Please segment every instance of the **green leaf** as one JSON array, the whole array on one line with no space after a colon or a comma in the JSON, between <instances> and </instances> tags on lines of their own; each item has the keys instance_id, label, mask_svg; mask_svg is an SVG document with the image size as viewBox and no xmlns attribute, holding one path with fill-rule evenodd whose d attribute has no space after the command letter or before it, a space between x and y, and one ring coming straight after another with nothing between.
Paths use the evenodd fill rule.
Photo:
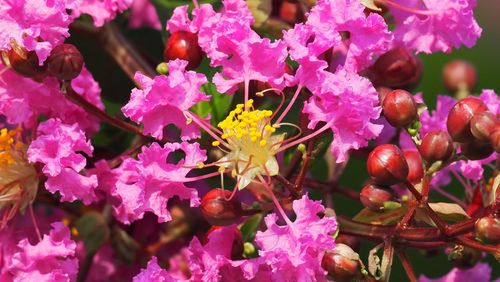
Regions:
<instances>
[{"instance_id":1,"label":"green leaf","mask_svg":"<svg viewBox=\"0 0 500 282\"><path fill-rule=\"evenodd\" d=\"M354 220L359 222L380 225L388 225L397 223L406 213L407 207L403 205L402 207L396 209L385 211L379 212L375 212L365 208L358 213L353 219Z\"/></svg>"},{"instance_id":2,"label":"green leaf","mask_svg":"<svg viewBox=\"0 0 500 282\"><path fill-rule=\"evenodd\" d=\"M108 226L104 217L98 212L92 211L85 214L81 217L75 222L75 227L78 232L78 236L81 238L85 245L87 253L91 254L96 252L101 246L107 242L110 236L110 230Z\"/></svg>"},{"instance_id":3,"label":"green leaf","mask_svg":"<svg viewBox=\"0 0 500 282\"><path fill-rule=\"evenodd\" d=\"M244 241L247 242L252 241L258 229L263 218L263 215L259 213L254 215L247 220L240 226L240 230L242 234L243 238Z\"/></svg>"},{"instance_id":4,"label":"green leaf","mask_svg":"<svg viewBox=\"0 0 500 282\"><path fill-rule=\"evenodd\" d=\"M194 106L191 110L201 117L206 117L210 112L211 116L211 121L212 125L216 125L220 121L224 119L230 107L233 96L228 95L219 93L213 83L208 83L201 86L201 91L210 96L211 96L210 101L204 101L199 103Z\"/></svg>"},{"instance_id":5,"label":"green leaf","mask_svg":"<svg viewBox=\"0 0 500 282\"><path fill-rule=\"evenodd\" d=\"M468 219L469 217L462 207L457 204L453 203L448 203L440 202L438 203L429 203L430 208L437 213L439 217L447 221L458 222ZM416 210L415 218L428 224L432 226L436 226L432 220L423 209L420 208Z\"/></svg>"}]
</instances>

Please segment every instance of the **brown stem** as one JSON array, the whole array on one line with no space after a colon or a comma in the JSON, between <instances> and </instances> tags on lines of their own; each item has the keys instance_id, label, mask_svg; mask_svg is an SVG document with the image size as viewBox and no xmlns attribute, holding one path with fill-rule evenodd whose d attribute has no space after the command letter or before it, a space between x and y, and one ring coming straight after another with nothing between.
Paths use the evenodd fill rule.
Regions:
<instances>
[{"instance_id":1,"label":"brown stem","mask_svg":"<svg viewBox=\"0 0 500 282\"><path fill-rule=\"evenodd\" d=\"M400 250L398 250L397 253L404 268L410 282L417 282L418 280L416 276L412 266L409 260L404 251Z\"/></svg>"},{"instance_id":2,"label":"brown stem","mask_svg":"<svg viewBox=\"0 0 500 282\"><path fill-rule=\"evenodd\" d=\"M296 191L292 194L298 197L302 194L302 193L304 182L307 172L307 168L308 168L314 146L314 140L310 140L308 143L306 152L302 157L302 165L298 175L295 181L295 185Z\"/></svg>"},{"instance_id":3,"label":"brown stem","mask_svg":"<svg viewBox=\"0 0 500 282\"><path fill-rule=\"evenodd\" d=\"M293 156L289 164L283 174L287 179L290 178L297 168L300 163L302 157L302 153L300 151L296 151Z\"/></svg>"},{"instance_id":4,"label":"brown stem","mask_svg":"<svg viewBox=\"0 0 500 282\"><path fill-rule=\"evenodd\" d=\"M491 253L496 256L500 256L500 244L495 246L493 245L485 245L474 240L468 238L462 235L463 236L458 236L456 239L457 242L465 246L482 251L488 252Z\"/></svg>"},{"instance_id":5,"label":"brown stem","mask_svg":"<svg viewBox=\"0 0 500 282\"><path fill-rule=\"evenodd\" d=\"M310 188L315 189L334 192L334 193L338 193L343 195L354 200L359 200L359 193L349 188L344 187L330 183L326 182L324 182L309 178L306 178L304 184L305 186Z\"/></svg>"},{"instance_id":6,"label":"brown stem","mask_svg":"<svg viewBox=\"0 0 500 282\"><path fill-rule=\"evenodd\" d=\"M273 178L283 185L284 186L289 190L293 198L296 199L300 198L300 194L295 184L284 177L281 175L279 174L273 177Z\"/></svg>"}]
</instances>

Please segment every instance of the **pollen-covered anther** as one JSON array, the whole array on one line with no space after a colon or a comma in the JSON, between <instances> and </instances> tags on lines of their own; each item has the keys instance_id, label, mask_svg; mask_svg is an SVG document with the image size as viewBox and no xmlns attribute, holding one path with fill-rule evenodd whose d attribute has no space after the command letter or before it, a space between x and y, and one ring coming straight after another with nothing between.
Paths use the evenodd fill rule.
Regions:
<instances>
[{"instance_id":1,"label":"pollen-covered anther","mask_svg":"<svg viewBox=\"0 0 500 282\"><path fill-rule=\"evenodd\" d=\"M0 164L7 164L9 165L14 163L15 161L13 154L13 152L22 148L23 144L22 142L18 140L21 132L20 128L15 129L11 130L4 128L0 130Z\"/></svg>"}]
</instances>

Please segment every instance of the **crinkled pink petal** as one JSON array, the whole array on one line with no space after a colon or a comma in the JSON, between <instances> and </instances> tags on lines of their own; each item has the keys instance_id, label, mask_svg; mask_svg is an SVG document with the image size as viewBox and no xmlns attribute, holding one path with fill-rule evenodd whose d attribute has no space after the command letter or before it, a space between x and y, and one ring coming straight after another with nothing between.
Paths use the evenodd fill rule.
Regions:
<instances>
[{"instance_id":1,"label":"crinkled pink petal","mask_svg":"<svg viewBox=\"0 0 500 282\"><path fill-rule=\"evenodd\" d=\"M179 280L173 278L165 269L163 269L158 265L157 258L153 256L148 263L146 269L142 269L138 275L133 278L133 282L148 282L152 281L161 282L175 282Z\"/></svg>"},{"instance_id":2,"label":"crinkled pink petal","mask_svg":"<svg viewBox=\"0 0 500 282\"><path fill-rule=\"evenodd\" d=\"M64 42L65 38L69 37L68 27L74 17L67 12L66 1L62 0L53 0L49 1L43 0L9 0L0 2L0 50L8 50L12 48L11 44L14 40L18 45L25 47L28 51L35 51L39 60L41 66L50 53L52 48Z\"/></svg>"},{"instance_id":3,"label":"crinkled pink petal","mask_svg":"<svg viewBox=\"0 0 500 282\"><path fill-rule=\"evenodd\" d=\"M421 0L422 5L418 5L413 1L397 0L396 3L419 10L429 10L433 13L430 15L423 15L407 12L402 12L392 8L397 20L394 33L397 40L403 43L409 48L414 50L418 53L449 52L453 49L464 45L470 48L474 45L481 34L482 30L474 19L473 10L476 5L476 0Z\"/></svg>"},{"instance_id":4,"label":"crinkled pink petal","mask_svg":"<svg viewBox=\"0 0 500 282\"><path fill-rule=\"evenodd\" d=\"M148 27L159 30L161 29L161 24L157 13L155 8L152 3L148 0L134 0L132 4L130 12L129 25L131 28L135 28Z\"/></svg>"},{"instance_id":5,"label":"crinkled pink petal","mask_svg":"<svg viewBox=\"0 0 500 282\"><path fill-rule=\"evenodd\" d=\"M369 80L358 75L341 69L334 74L328 72L324 72L321 80L321 85L313 94L309 101L305 103L303 112L308 114L310 119L309 128L314 129L319 122L326 122L330 127L335 135L331 147L332 152L338 162L342 162L346 160L348 150L353 149L358 149L367 145L369 140L378 136L382 129L381 125L371 122L379 118L381 109L378 106L378 95Z\"/></svg>"},{"instance_id":6,"label":"crinkled pink petal","mask_svg":"<svg viewBox=\"0 0 500 282\"><path fill-rule=\"evenodd\" d=\"M91 16L94 22L94 25L98 27L102 26L105 23L115 18L116 14L124 11L129 8L134 0L77 0L72 3L68 5L75 17L77 17L83 14L87 14Z\"/></svg>"},{"instance_id":7,"label":"crinkled pink petal","mask_svg":"<svg viewBox=\"0 0 500 282\"><path fill-rule=\"evenodd\" d=\"M292 223L284 226L280 226L276 224L278 218L276 214L270 214L266 216L265 221L267 227L267 231L258 231L254 240L260 248L259 253L265 264L271 268L271 279L279 281L326 281L325 272L320 264L324 252L333 249L335 246L334 238L330 235L337 229L336 219L332 217L327 217L319 218L317 214L326 210L319 201L311 201L306 194L302 198L293 202L293 209L296 214L296 220Z\"/></svg>"},{"instance_id":8,"label":"crinkled pink petal","mask_svg":"<svg viewBox=\"0 0 500 282\"><path fill-rule=\"evenodd\" d=\"M185 71L188 62L181 60L176 60L168 62L169 70L169 76L161 75L151 79L140 73L136 73L135 78L141 85L140 89L136 88L132 90L130 101L122 108L123 113L135 122L144 124L144 133L150 134L159 139L163 138L163 131L164 127L170 124L174 124L181 129L181 136L183 140L186 140L200 136L198 129L193 123L188 125L183 113L188 110L200 101L205 101L210 98L201 92L200 87L207 82L205 75L190 71Z\"/></svg>"},{"instance_id":9,"label":"crinkled pink petal","mask_svg":"<svg viewBox=\"0 0 500 282\"><path fill-rule=\"evenodd\" d=\"M35 245L31 245L27 239L21 240L18 244L18 250L7 263L6 267L13 281L75 281L78 269L78 261L75 256L76 243L70 239L70 233L68 228L61 223L53 223L53 228L48 235L44 235L41 241Z\"/></svg>"}]
</instances>

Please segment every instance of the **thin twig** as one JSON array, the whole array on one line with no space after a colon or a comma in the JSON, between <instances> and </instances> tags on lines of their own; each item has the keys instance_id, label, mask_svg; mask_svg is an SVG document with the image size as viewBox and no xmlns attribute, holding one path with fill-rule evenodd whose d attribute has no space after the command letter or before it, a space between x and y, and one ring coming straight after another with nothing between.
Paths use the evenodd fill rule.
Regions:
<instances>
[{"instance_id":1,"label":"thin twig","mask_svg":"<svg viewBox=\"0 0 500 282\"><path fill-rule=\"evenodd\" d=\"M409 260L404 251L400 250L398 250L397 253L404 268L410 282L418 282L418 280L416 276L412 266Z\"/></svg>"}]
</instances>

